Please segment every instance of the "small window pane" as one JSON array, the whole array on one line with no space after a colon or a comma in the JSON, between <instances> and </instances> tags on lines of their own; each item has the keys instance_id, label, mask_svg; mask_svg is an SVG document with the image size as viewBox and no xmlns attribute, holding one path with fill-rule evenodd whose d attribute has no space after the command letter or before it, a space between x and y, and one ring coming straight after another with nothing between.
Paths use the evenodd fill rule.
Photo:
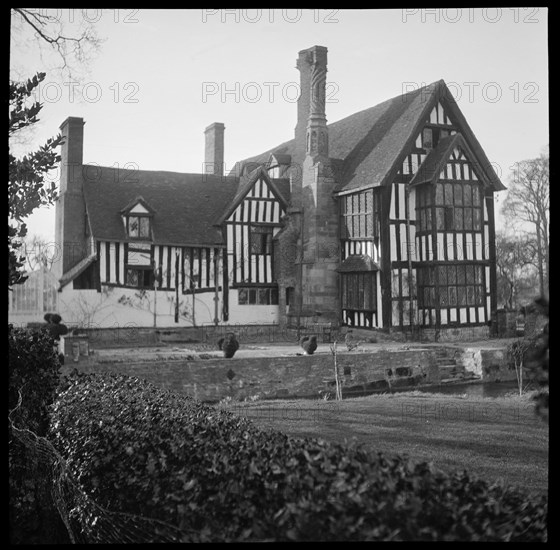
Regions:
<instances>
[{"instance_id":1,"label":"small window pane","mask_svg":"<svg viewBox=\"0 0 560 550\"><path fill-rule=\"evenodd\" d=\"M270 302L270 296L269 289L265 288L261 289L258 289L258 297L257 295L258 300L258 304L264 305L268 305Z\"/></svg>"},{"instance_id":2,"label":"small window pane","mask_svg":"<svg viewBox=\"0 0 560 550\"><path fill-rule=\"evenodd\" d=\"M461 208L455 208L454 210L455 218L453 226L454 229L459 230L463 230L463 209Z\"/></svg>"},{"instance_id":3,"label":"small window pane","mask_svg":"<svg viewBox=\"0 0 560 550\"><path fill-rule=\"evenodd\" d=\"M478 206L480 206L480 189L479 185L474 185L473 188L473 205Z\"/></svg>"},{"instance_id":4,"label":"small window pane","mask_svg":"<svg viewBox=\"0 0 560 550\"><path fill-rule=\"evenodd\" d=\"M481 216L481 211L479 208L475 208L473 214L473 230L480 230L482 229Z\"/></svg>"},{"instance_id":5,"label":"small window pane","mask_svg":"<svg viewBox=\"0 0 560 550\"><path fill-rule=\"evenodd\" d=\"M482 268L481 266L475 266L475 283L480 285L483 283L482 274L483 273Z\"/></svg>"},{"instance_id":6,"label":"small window pane","mask_svg":"<svg viewBox=\"0 0 560 550\"><path fill-rule=\"evenodd\" d=\"M431 287L429 288L430 294L430 306L432 306L432 307L436 305L436 298L435 287Z\"/></svg>"},{"instance_id":7,"label":"small window pane","mask_svg":"<svg viewBox=\"0 0 560 550\"><path fill-rule=\"evenodd\" d=\"M457 305L462 306L466 305L466 296L465 287L457 287Z\"/></svg>"},{"instance_id":8,"label":"small window pane","mask_svg":"<svg viewBox=\"0 0 560 550\"><path fill-rule=\"evenodd\" d=\"M456 306L457 304L457 287L452 286L448 288L449 300L449 306Z\"/></svg>"},{"instance_id":9,"label":"small window pane","mask_svg":"<svg viewBox=\"0 0 560 550\"><path fill-rule=\"evenodd\" d=\"M424 306L428 307L432 305L431 301L430 300L430 287L425 287L424 290Z\"/></svg>"},{"instance_id":10,"label":"small window pane","mask_svg":"<svg viewBox=\"0 0 560 550\"><path fill-rule=\"evenodd\" d=\"M433 130L429 128L425 128L422 135L423 137L422 141L424 150L425 149L432 148L433 146L432 131Z\"/></svg>"},{"instance_id":11,"label":"small window pane","mask_svg":"<svg viewBox=\"0 0 560 550\"><path fill-rule=\"evenodd\" d=\"M452 206L446 206L445 209L445 217L444 228L448 230L451 230L456 229L455 221L454 220L454 210Z\"/></svg>"},{"instance_id":12,"label":"small window pane","mask_svg":"<svg viewBox=\"0 0 560 550\"><path fill-rule=\"evenodd\" d=\"M465 285L465 266L457 266L457 284L461 285Z\"/></svg>"},{"instance_id":13,"label":"small window pane","mask_svg":"<svg viewBox=\"0 0 560 550\"><path fill-rule=\"evenodd\" d=\"M475 287L473 286L468 286L467 289L467 304L470 305L476 305L475 292Z\"/></svg>"},{"instance_id":14,"label":"small window pane","mask_svg":"<svg viewBox=\"0 0 560 550\"><path fill-rule=\"evenodd\" d=\"M463 203L462 192L462 188L460 184L454 184L454 204L457 205L462 205Z\"/></svg>"},{"instance_id":15,"label":"small window pane","mask_svg":"<svg viewBox=\"0 0 560 550\"><path fill-rule=\"evenodd\" d=\"M238 302L240 305L244 305L248 304L248 290L243 288L238 289Z\"/></svg>"},{"instance_id":16,"label":"small window pane","mask_svg":"<svg viewBox=\"0 0 560 550\"><path fill-rule=\"evenodd\" d=\"M439 232L440 231L445 229L445 213L444 208L439 207L437 208L436 209L436 228Z\"/></svg>"},{"instance_id":17,"label":"small window pane","mask_svg":"<svg viewBox=\"0 0 560 550\"><path fill-rule=\"evenodd\" d=\"M467 183L463 185L463 201L465 206L471 206L472 204L472 192L471 185Z\"/></svg>"},{"instance_id":18,"label":"small window pane","mask_svg":"<svg viewBox=\"0 0 560 550\"><path fill-rule=\"evenodd\" d=\"M126 278L126 283L129 287L130 286L138 287L138 271L136 270L131 269L127 269Z\"/></svg>"},{"instance_id":19,"label":"small window pane","mask_svg":"<svg viewBox=\"0 0 560 550\"><path fill-rule=\"evenodd\" d=\"M453 184L446 183L445 186L444 192L445 196L445 205L453 205Z\"/></svg>"},{"instance_id":20,"label":"small window pane","mask_svg":"<svg viewBox=\"0 0 560 550\"><path fill-rule=\"evenodd\" d=\"M143 217L139 218L139 237L142 237L149 238L150 234L150 221L148 217Z\"/></svg>"},{"instance_id":21,"label":"small window pane","mask_svg":"<svg viewBox=\"0 0 560 550\"><path fill-rule=\"evenodd\" d=\"M456 266L448 266L447 268L448 284L451 285L455 285L457 281L456 273L457 269Z\"/></svg>"},{"instance_id":22,"label":"small window pane","mask_svg":"<svg viewBox=\"0 0 560 550\"><path fill-rule=\"evenodd\" d=\"M464 211L464 226L465 230L472 230L473 228L473 213L472 208L465 208Z\"/></svg>"},{"instance_id":23,"label":"small window pane","mask_svg":"<svg viewBox=\"0 0 560 550\"><path fill-rule=\"evenodd\" d=\"M432 229L432 215L431 208L428 207L426 210L426 229L427 231L431 231Z\"/></svg>"},{"instance_id":24,"label":"small window pane","mask_svg":"<svg viewBox=\"0 0 560 550\"><path fill-rule=\"evenodd\" d=\"M252 305L257 303L257 294L256 289L249 289L249 294L248 303Z\"/></svg>"},{"instance_id":25,"label":"small window pane","mask_svg":"<svg viewBox=\"0 0 560 550\"><path fill-rule=\"evenodd\" d=\"M132 237L138 237L139 233L139 221L137 217L130 217L129 220L129 236Z\"/></svg>"},{"instance_id":26,"label":"small window pane","mask_svg":"<svg viewBox=\"0 0 560 550\"><path fill-rule=\"evenodd\" d=\"M435 204L438 205L442 205L443 203L443 184L439 183L436 186Z\"/></svg>"}]
</instances>

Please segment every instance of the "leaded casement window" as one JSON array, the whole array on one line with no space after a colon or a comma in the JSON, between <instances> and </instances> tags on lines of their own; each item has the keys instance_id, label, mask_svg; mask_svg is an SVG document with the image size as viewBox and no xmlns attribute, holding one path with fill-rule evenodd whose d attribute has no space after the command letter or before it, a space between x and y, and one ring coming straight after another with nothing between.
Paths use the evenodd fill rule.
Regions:
<instances>
[{"instance_id":1,"label":"leaded casement window","mask_svg":"<svg viewBox=\"0 0 560 550\"><path fill-rule=\"evenodd\" d=\"M278 290L277 286L272 287L240 287L238 290L238 305L278 305Z\"/></svg>"},{"instance_id":2,"label":"leaded casement window","mask_svg":"<svg viewBox=\"0 0 560 550\"><path fill-rule=\"evenodd\" d=\"M340 197L341 229L341 239L359 239L375 237L379 236L379 196L377 190L369 189L365 191Z\"/></svg>"},{"instance_id":3,"label":"leaded casement window","mask_svg":"<svg viewBox=\"0 0 560 550\"><path fill-rule=\"evenodd\" d=\"M482 231L482 208L481 185L477 183L461 182L440 182L434 186L427 184L420 186L417 191L417 211L419 223L418 231L430 231L434 229L438 231Z\"/></svg>"},{"instance_id":4,"label":"leaded casement window","mask_svg":"<svg viewBox=\"0 0 560 550\"><path fill-rule=\"evenodd\" d=\"M341 294L342 309L367 312L375 312L377 308L376 283L375 272L360 272L356 273L341 273L342 295Z\"/></svg>"},{"instance_id":5,"label":"leaded casement window","mask_svg":"<svg viewBox=\"0 0 560 550\"><path fill-rule=\"evenodd\" d=\"M273 228L270 226L251 225L250 230L250 250L252 254L265 254L269 255L272 254L272 244Z\"/></svg>"},{"instance_id":6,"label":"leaded casement window","mask_svg":"<svg viewBox=\"0 0 560 550\"><path fill-rule=\"evenodd\" d=\"M134 239L151 239L151 216L143 216L129 215L126 219L127 230L127 234L129 238Z\"/></svg>"},{"instance_id":7,"label":"leaded casement window","mask_svg":"<svg viewBox=\"0 0 560 550\"><path fill-rule=\"evenodd\" d=\"M154 286L154 273L152 267L134 267L136 268L126 267L126 286L134 287L135 288L152 289Z\"/></svg>"},{"instance_id":8,"label":"leaded casement window","mask_svg":"<svg viewBox=\"0 0 560 550\"><path fill-rule=\"evenodd\" d=\"M484 265L478 264L451 264L419 267L417 273L418 295L419 307L426 308L434 307L438 308L470 306L482 306L485 302L484 271Z\"/></svg>"}]
</instances>

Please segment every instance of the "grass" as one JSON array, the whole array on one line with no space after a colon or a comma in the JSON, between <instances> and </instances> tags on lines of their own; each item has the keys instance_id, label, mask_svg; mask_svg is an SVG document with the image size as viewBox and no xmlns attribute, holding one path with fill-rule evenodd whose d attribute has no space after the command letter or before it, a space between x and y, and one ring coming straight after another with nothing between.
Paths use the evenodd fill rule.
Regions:
<instances>
[{"instance_id":1,"label":"grass","mask_svg":"<svg viewBox=\"0 0 560 550\"><path fill-rule=\"evenodd\" d=\"M498 482L521 489L533 495L548 493L548 425L535 415L534 404L529 395L484 398L414 392L374 395L337 401L303 400L291 401L287 400L235 402L221 405L228 410L251 419L261 427L277 429L289 435L299 437L318 437L337 443L354 439L363 444L373 452L406 455L417 461L431 461L437 467L448 472L465 470L489 482Z\"/></svg>"}]
</instances>

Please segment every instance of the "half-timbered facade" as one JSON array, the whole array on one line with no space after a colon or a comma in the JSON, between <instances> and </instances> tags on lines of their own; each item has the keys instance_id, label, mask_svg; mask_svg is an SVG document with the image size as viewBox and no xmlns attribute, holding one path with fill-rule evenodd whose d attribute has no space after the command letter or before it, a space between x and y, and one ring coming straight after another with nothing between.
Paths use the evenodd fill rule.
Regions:
<instances>
[{"instance_id":1,"label":"half-timbered facade","mask_svg":"<svg viewBox=\"0 0 560 550\"><path fill-rule=\"evenodd\" d=\"M223 176L223 124L215 123L206 129L206 174L135 171L119 173L118 169L82 166L83 119L70 118L60 127L68 139L63 148L63 166L80 167L62 173L56 235L64 254L60 276L62 294L104 292L113 295L110 320L122 320L127 306L137 317L142 307L161 324L236 323L273 323L299 325L318 321L369 329L437 329L488 326L496 309L493 195L504 188L444 82L439 81L327 125L325 110L326 48L316 46L300 52L297 65L302 76L295 139L237 164L228 176Z\"/></svg>"}]
</instances>

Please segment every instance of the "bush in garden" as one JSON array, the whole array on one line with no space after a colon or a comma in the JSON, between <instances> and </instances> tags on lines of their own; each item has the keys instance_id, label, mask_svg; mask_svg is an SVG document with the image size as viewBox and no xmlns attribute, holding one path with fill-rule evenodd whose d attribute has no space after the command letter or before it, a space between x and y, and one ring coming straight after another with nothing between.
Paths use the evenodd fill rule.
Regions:
<instances>
[{"instance_id":1,"label":"bush in garden","mask_svg":"<svg viewBox=\"0 0 560 550\"><path fill-rule=\"evenodd\" d=\"M53 339L43 331L18 328L8 325L9 411L12 411L9 418L17 428L30 430L40 436L46 435L48 424L48 408L54 400L59 380L60 364L56 353L53 349ZM9 425L9 489L10 541L17 544L28 543L66 542L65 529L51 499L51 481L49 477L50 467L41 456L22 443Z\"/></svg>"},{"instance_id":2,"label":"bush in garden","mask_svg":"<svg viewBox=\"0 0 560 550\"><path fill-rule=\"evenodd\" d=\"M73 381L53 405L51 438L86 492L103 507L165 521L186 530L196 530L203 541L284 540L546 540L547 498L532 502L525 494L472 478L466 473L447 475L424 463L416 464L400 456L371 455L358 445L345 446L311 438L297 439L278 432L257 428L250 420L158 388L145 381L120 375L84 375Z\"/></svg>"}]
</instances>

